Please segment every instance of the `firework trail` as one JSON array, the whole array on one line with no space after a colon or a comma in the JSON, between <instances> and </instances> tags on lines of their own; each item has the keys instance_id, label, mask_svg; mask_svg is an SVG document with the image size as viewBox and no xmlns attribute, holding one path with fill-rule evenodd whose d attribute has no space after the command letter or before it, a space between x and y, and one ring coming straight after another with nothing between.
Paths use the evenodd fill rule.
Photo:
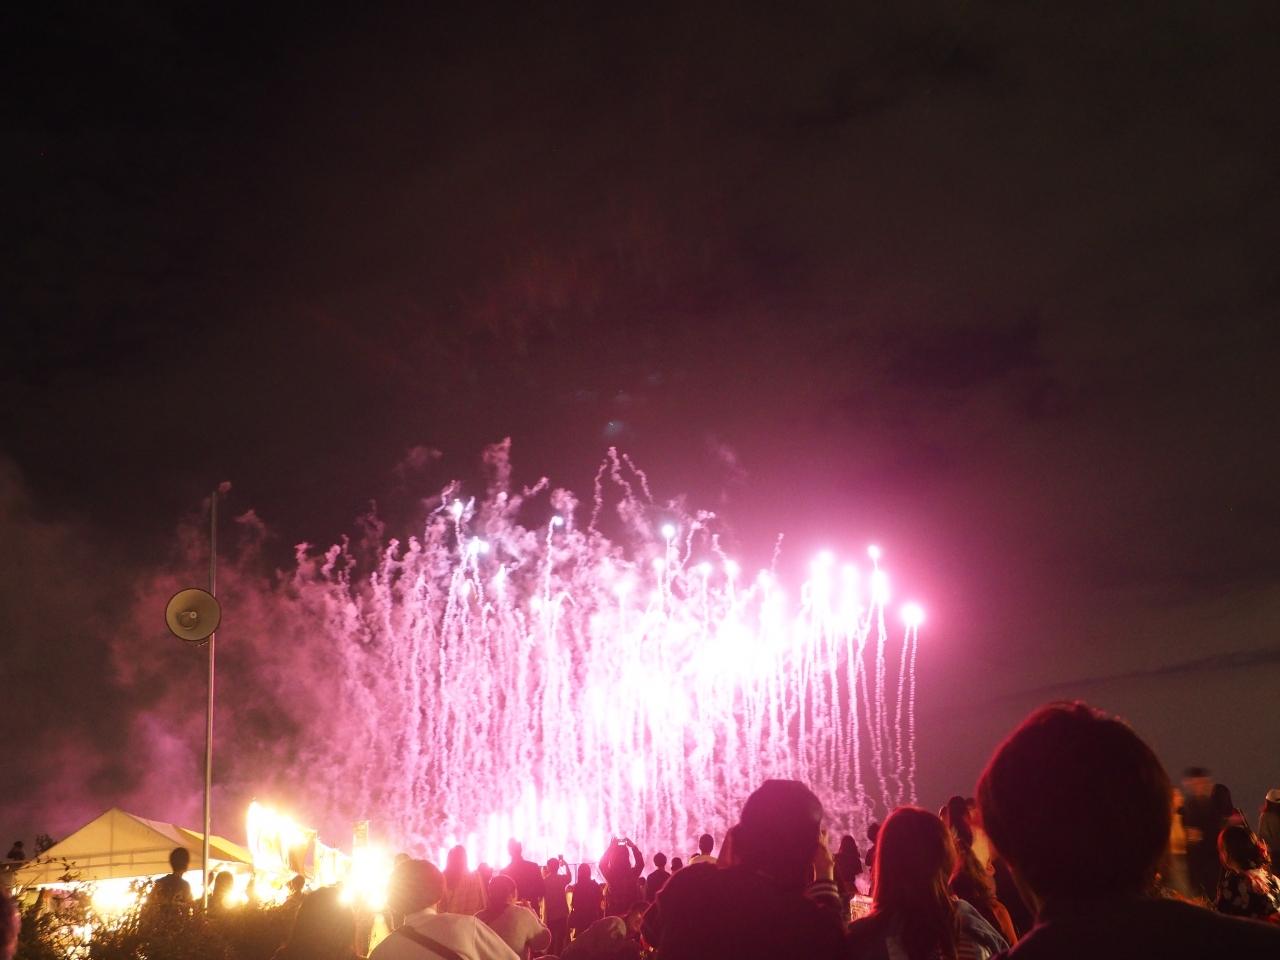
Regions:
<instances>
[{"instance_id":1,"label":"firework trail","mask_svg":"<svg viewBox=\"0 0 1280 960\"><path fill-rule=\"evenodd\" d=\"M434 857L456 842L466 846L473 861L503 862L507 837L521 837L530 855L595 860L610 835L628 833L647 850L682 850L703 831L723 836L747 795L767 777L792 777L808 783L824 802L832 831L854 831L895 803L914 800L915 624L907 627L893 672L888 666L887 580L874 547L869 578L821 554L790 613L785 587L770 570L749 579L721 549L713 515L654 505L648 478L628 458L610 450L597 473L586 526L577 522L577 499L545 482L512 492L507 444L498 444L484 455L490 476L484 497L468 497L454 484L444 490L418 536L382 542L363 568L346 540L317 557L300 548L288 590L301 615L343 653L348 750L360 770L359 815L383 823L407 845Z\"/></svg>"}]
</instances>

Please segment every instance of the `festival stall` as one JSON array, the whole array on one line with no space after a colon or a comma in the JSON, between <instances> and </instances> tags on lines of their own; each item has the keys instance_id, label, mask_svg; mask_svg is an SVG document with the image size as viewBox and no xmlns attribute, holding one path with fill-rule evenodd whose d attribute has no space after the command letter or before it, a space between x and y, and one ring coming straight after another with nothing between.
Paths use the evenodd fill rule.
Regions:
<instances>
[{"instance_id":1,"label":"festival stall","mask_svg":"<svg viewBox=\"0 0 1280 960\"><path fill-rule=\"evenodd\" d=\"M131 886L170 873L169 855L176 847L185 847L191 854L190 870L185 874L195 896L200 896L203 889L202 833L169 823L147 819L113 807L14 872L11 883L23 890L65 890L91 884L93 900L98 909L107 911L129 900ZM243 889L252 874L252 857L249 850L225 838L211 834L209 868L211 872L229 871L236 879L238 889Z\"/></svg>"}]
</instances>

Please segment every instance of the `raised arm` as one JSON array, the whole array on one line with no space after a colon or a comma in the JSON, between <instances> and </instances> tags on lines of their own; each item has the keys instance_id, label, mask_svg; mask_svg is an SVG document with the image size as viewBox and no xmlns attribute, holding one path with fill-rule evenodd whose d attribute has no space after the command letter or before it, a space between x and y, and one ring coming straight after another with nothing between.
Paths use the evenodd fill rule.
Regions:
<instances>
[{"instance_id":1,"label":"raised arm","mask_svg":"<svg viewBox=\"0 0 1280 960\"><path fill-rule=\"evenodd\" d=\"M632 869L637 876L643 873L645 862L644 856L636 844L628 838L627 843L630 853L634 860L632 865Z\"/></svg>"}]
</instances>

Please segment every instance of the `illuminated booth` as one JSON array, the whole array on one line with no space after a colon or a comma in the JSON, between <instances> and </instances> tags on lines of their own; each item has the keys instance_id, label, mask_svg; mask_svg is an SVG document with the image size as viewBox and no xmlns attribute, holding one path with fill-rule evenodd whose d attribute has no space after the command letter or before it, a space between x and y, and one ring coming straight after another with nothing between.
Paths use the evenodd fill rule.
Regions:
<instances>
[{"instance_id":1,"label":"illuminated booth","mask_svg":"<svg viewBox=\"0 0 1280 960\"><path fill-rule=\"evenodd\" d=\"M12 882L16 887L31 889L66 889L92 883L94 901L102 908L126 897L131 884L170 873L169 855L176 847L185 847L191 854L191 867L185 875L196 897L200 894L205 873L201 859L202 833L172 824L144 818L113 807L12 873ZM252 857L248 849L225 838L211 834L209 869L214 872L227 871L237 878L237 886L243 889L253 872Z\"/></svg>"}]
</instances>

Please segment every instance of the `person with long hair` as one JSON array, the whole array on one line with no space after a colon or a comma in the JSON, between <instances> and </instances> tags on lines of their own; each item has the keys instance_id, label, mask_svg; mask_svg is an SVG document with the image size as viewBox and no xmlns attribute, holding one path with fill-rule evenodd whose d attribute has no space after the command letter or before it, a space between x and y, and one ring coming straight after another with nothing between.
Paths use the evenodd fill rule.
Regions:
<instances>
[{"instance_id":1,"label":"person with long hair","mask_svg":"<svg viewBox=\"0 0 1280 960\"><path fill-rule=\"evenodd\" d=\"M857 892L856 880L864 871L864 865L856 841L853 836L845 834L841 839L834 858L836 882L843 902L847 905Z\"/></svg>"},{"instance_id":2,"label":"person with long hair","mask_svg":"<svg viewBox=\"0 0 1280 960\"><path fill-rule=\"evenodd\" d=\"M849 934L850 957L862 960L985 960L1008 948L1007 942L970 904L953 896L947 885L957 859L950 831L938 816L913 806L896 809L883 823L876 843L875 882L872 914L851 924Z\"/></svg>"},{"instance_id":3,"label":"person with long hair","mask_svg":"<svg viewBox=\"0 0 1280 960\"><path fill-rule=\"evenodd\" d=\"M956 853L955 864L949 883L950 890L957 897L973 906L993 928L997 930L1010 944L1016 942L1017 934L1010 913L997 896L995 880L990 869L974 847L979 832L972 821L972 810L965 797L953 796L943 810L943 819L951 831Z\"/></svg>"},{"instance_id":4,"label":"person with long hair","mask_svg":"<svg viewBox=\"0 0 1280 960\"><path fill-rule=\"evenodd\" d=\"M485 886L478 872L469 871L466 850L462 845L456 845L448 851L444 870L445 892L437 908L438 913L474 915L486 907Z\"/></svg>"},{"instance_id":5,"label":"person with long hair","mask_svg":"<svg viewBox=\"0 0 1280 960\"><path fill-rule=\"evenodd\" d=\"M1222 870L1214 906L1220 913L1253 919L1280 923L1280 880L1271 872L1268 850L1246 825L1230 824L1219 833L1218 846Z\"/></svg>"},{"instance_id":6,"label":"person with long hair","mask_svg":"<svg viewBox=\"0 0 1280 960\"><path fill-rule=\"evenodd\" d=\"M973 906L991 926L999 932L1009 944L1014 944L1018 937L1010 912L997 895L996 885L992 873L982 865L971 847L962 847L957 843L955 866L949 881L949 888L953 895Z\"/></svg>"},{"instance_id":7,"label":"person with long hair","mask_svg":"<svg viewBox=\"0 0 1280 960\"><path fill-rule=\"evenodd\" d=\"M274 960L354 960L357 956L354 946L356 926L352 909L341 902L338 888L327 887L303 896L288 941L274 956Z\"/></svg>"}]
</instances>

